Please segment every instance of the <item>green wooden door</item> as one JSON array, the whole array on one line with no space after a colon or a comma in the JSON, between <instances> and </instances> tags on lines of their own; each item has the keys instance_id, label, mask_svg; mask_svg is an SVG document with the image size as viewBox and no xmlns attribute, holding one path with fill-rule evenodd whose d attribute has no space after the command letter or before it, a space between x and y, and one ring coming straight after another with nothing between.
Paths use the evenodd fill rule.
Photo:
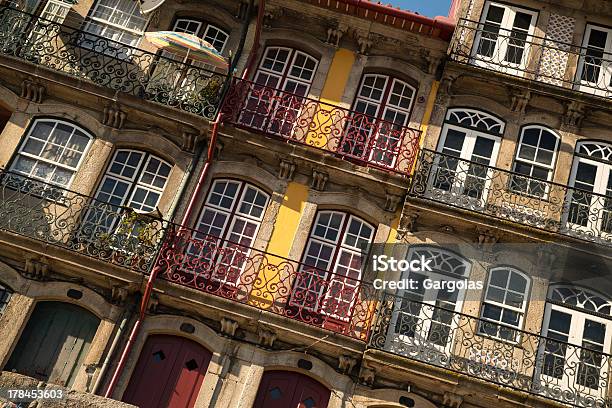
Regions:
<instances>
[{"instance_id":1,"label":"green wooden door","mask_svg":"<svg viewBox=\"0 0 612 408\"><path fill-rule=\"evenodd\" d=\"M56 302L39 302L36 306L5 369L9 371L13 370L19 373L42 380L70 387L88 350L101 320L85 309L68 303Z\"/></svg>"}]
</instances>

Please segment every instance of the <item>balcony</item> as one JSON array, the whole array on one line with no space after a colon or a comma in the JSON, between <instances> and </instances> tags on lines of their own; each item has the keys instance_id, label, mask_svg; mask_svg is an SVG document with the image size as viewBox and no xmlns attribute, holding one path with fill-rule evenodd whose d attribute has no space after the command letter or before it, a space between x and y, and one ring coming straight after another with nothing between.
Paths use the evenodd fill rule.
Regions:
<instances>
[{"instance_id":1,"label":"balcony","mask_svg":"<svg viewBox=\"0 0 612 408\"><path fill-rule=\"evenodd\" d=\"M375 290L371 284L356 278L323 270L269 253L182 227L175 226L172 231L168 231L161 249L157 266L161 267L159 278L177 284L276 314L366 342L375 304Z\"/></svg>"},{"instance_id":2,"label":"balcony","mask_svg":"<svg viewBox=\"0 0 612 408\"><path fill-rule=\"evenodd\" d=\"M491 322L403 297L384 292L368 346L453 371L489 382L542 396L571 406L601 408L608 407L611 401L608 391L610 384L610 368L612 364L612 356L593 348L585 348Z\"/></svg>"},{"instance_id":3,"label":"balcony","mask_svg":"<svg viewBox=\"0 0 612 408\"><path fill-rule=\"evenodd\" d=\"M180 62L136 48L125 45L26 13L4 6L0 10L0 54L40 66L116 91L211 119L215 116L221 98L223 85L226 80L225 76L196 66Z\"/></svg>"},{"instance_id":4,"label":"balcony","mask_svg":"<svg viewBox=\"0 0 612 408\"><path fill-rule=\"evenodd\" d=\"M450 48L450 58L456 62L506 74L524 79L606 98L612 97L612 78L609 73L612 66L612 56L601 50L583 47L546 38L523 34L519 34L504 29L494 30L483 23L460 18Z\"/></svg>"},{"instance_id":5,"label":"balcony","mask_svg":"<svg viewBox=\"0 0 612 408\"><path fill-rule=\"evenodd\" d=\"M447 206L454 207L539 229L609 246L612 245L612 197L519 174L425 149L422 149L417 163L410 191L410 195Z\"/></svg>"},{"instance_id":6,"label":"balcony","mask_svg":"<svg viewBox=\"0 0 612 408\"><path fill-rule=\"evenodd\" d=\"M0 230L5 231L125 268L144 273L149 271L164 231L162 221L146 215L136 213L131 209L99 201L94 198L15 173L3 170L0 174Z\"/></svg>"},{"instance_id":7,"label":"balcony","mask_svg":"<svg viewBox=\"0 0 612 408\"><path fill-rule=\"evenodd\" d=\"M363 166L405 176L411 174L419 147L420 131L412 128L320 101L240 79L234 78L222 108L226 123L290 143L302 145L328 152L342 159Z\"/></svg>"}]
</instances>

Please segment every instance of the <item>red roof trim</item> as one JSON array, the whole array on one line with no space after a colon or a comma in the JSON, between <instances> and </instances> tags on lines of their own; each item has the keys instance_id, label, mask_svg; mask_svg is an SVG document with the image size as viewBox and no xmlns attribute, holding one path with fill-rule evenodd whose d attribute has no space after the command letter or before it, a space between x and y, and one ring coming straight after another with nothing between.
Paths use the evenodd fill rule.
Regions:
<instances>
[{"instance_id":1,"label":"red roof trim","mask_svg":"<svg viewBox=\"0 0 612 408\"><path fill-rule=\"evenodd\" d=\"M409 31L449 41L455 28L455 22L451 18L444 16L438 16L431 18L424 16L405 10L398 9L391 6L373 2L366 0L306 0L311 3L323 7L333 9L340 9L341 5L345 5L342 8L346 13L402 29L406 27L406 22L410 22ZM451 7L456 6L456 0L453 0Z\"/></svg>"}]
</instances>

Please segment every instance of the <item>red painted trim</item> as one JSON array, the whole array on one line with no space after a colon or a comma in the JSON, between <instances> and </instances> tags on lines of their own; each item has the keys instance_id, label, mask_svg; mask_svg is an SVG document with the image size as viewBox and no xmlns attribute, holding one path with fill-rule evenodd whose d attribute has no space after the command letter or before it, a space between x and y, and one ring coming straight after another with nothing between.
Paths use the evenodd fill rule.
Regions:
<instances>
[{"instance_id":1,"label":"red painted trim","mask_svg":"<svg viewBox=\"0 0 612 408\"><path fill-rule=\"evenodd\" d=\"M410 11L398 9L391 6L373 2L366 0L306 0L313 4L371 20L421 34L448 41L452 36L455 26L455 22L450 18L446 16L437 16L433 18L427 17Z\"/></svg>"}]
</instances>

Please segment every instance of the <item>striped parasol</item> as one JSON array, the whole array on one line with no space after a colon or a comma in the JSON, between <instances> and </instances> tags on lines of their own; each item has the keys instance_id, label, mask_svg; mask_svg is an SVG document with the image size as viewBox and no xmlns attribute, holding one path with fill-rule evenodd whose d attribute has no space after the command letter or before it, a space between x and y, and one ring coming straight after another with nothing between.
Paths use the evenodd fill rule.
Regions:
<instances>
[{"instance_id":1,"label":"striped parasol","mask_svg":"<svg viewBox=\"0 0 612 408\"><path fill-rule=\"evenodd\" d=\"M196 36L191 34L172 31L159 31L155 32L145 32L145 38L159 49L165 50L179 55L184 56L184 62L190 59L203 62L219 68L228 69L228 60L220 54L210 43Z\"/></svg>"}]
</instances>

